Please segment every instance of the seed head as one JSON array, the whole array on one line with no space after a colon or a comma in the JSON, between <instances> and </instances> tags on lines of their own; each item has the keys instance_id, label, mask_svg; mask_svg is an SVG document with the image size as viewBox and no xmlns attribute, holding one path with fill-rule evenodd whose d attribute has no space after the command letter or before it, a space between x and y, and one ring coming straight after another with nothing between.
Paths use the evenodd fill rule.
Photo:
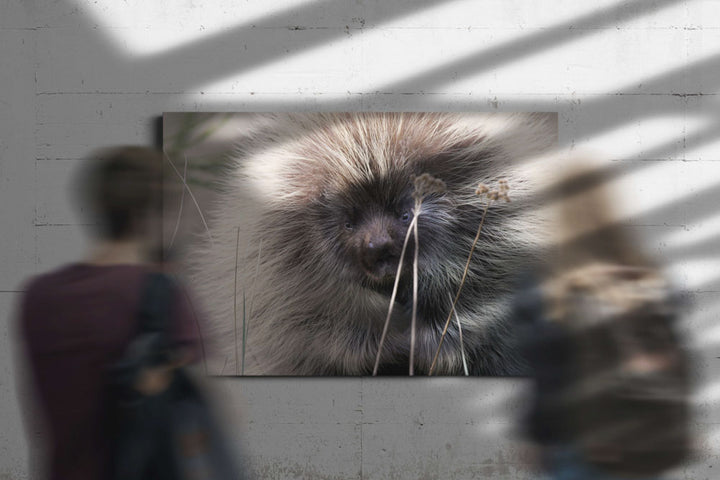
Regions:
<instances>
[{"instance_id":1,"label":"seed head","mask_svg":"<svg viewBox=\"0 0 720 480\"><path fill-rule=\"evenodd\" d=\"M501 199L505 200L506 202L510 202L510 199L508 195L509 189L509 187L507 181L503 179L502 179L498 181L498 198Z\"/></svg>"},{"instance_id":2,"label":"seed head","mask_svg":"<svg viewBox=\"0 0 720 480\"><path fill-rule=\"evenodd\" d=\"M444 193L446 190L446 184L442 180L438 179L427 173L424 173L413 178L414 187L414 191L412 195L416 202L420 202L428 195L434 193Z\"/></svg>"},{"instance_id":3,"label":"seed head","mask_svg":"<svg viewBox=\"0 0 720 480\"><path fill-rule=\"evenodd\" d=\"M486 185L482 183L479 184L475 191L475 194L481 196L487 196L488 200L492 201L503 200L510 203L510 199L508 195L509 187L506 180L502 179L498 181L498 186L496 190L492 190Z\"/></svg>"},{"instance_id":4,"label":"seed head","mask_svg":"<svg viewBox=\"0 0 720 480\"><path fill-rule=\"evenodd\" d=\"M481 183L480 183L476 189L475 192L476 195L482 195L488 192L490 190L489 189L485 184Z\"/></svg>"}]
</instances>

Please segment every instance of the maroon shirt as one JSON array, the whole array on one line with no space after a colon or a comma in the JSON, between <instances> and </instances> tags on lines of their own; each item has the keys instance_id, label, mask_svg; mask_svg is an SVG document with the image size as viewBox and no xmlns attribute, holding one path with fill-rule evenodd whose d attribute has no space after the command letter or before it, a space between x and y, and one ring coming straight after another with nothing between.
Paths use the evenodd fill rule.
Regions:
<instances>
[{"instance_id":1,"label":"maroon shirt","mask_svg":"<svg viewBox=\"0 0 720 480\"><path fill-rule=\"evenodd\" d=\"M138 329L137 312L145 276L152 267L141 265L98 266L86 264L72 264L50 273L38 276L31 280L22 299L19 329L24 341L37 402L49 435L49 479L54 480L96 480L104 478L107 465L108 443L107 432L103 432L103 399L106 367L119 359ZM187 295L183 292L177 295L177 304L173 310L174 339L180 344L195 349L199 338L196 319Z\"/></svg>"}]
</instances>

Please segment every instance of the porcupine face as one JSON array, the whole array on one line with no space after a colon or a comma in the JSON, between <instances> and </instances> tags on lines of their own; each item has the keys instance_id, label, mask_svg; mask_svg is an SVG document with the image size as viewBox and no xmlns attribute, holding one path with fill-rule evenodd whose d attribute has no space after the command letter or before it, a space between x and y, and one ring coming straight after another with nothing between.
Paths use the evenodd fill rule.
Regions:
<instances>
[{"instance_id":1,"label":"porcupine face","mask_svg":"<svg viewBox=\"0 0 720 480\"><path fill-rule=\"evenodd\" d=\"M314 145L297 145L304 160L296 162L297 170L289 174L290 182L295 181L302 200L298 213L308 224L284 238L319 237L297 242L305 248L317 250L318 256L327 256L335 267L339 266L348 279L380 292L389 293L397 270L404 241L414 213L413 178L419 174L428 173L446 182L450 188L448 192L430 195L423 199L418 224L419 236L424 240L418 259L419 270L426 283L434 277L426 268L442 266L458 238L474 234L482 210L465 206L467 196L473 194L475 178L484 178L487 160L492 154L491 147L462 152L477 141L476 137L442 138L453 133L435 131L443 127L443 117L402 117L398 115L361 118L338 118L335 125L305 139ZM414 251L414 242L408 242L401 278L401 286L407 288ZM335 138L329 139L328 130L335 134Z\"/></svg>"},{"instance_id":2,"label":"porcupine face","mask_svg":"<svg viewBox=\"0 0 720 480\"><path fill-rule=\"evenodd\" d=\"M397 270L404 240L412 218L412 200L409 194L409 181L385 181L379 180L367 185L359 185L350 191L324 195L320 200L322 215L326 220L319 225L330 242L334 244L338 259L354 270L359 280L371 288L383 289L392 283Z\"/></svg>"},{"instance_id":3,"label":"porcupine face","mask_svg":"<svg viewBox=\"0 0 720 480\"><path fill-rule=\"evenodd\" d=\"M554 143L554 131L547 120L526 115L364 114L317 114L280 116L266 127L240 155L216 220L237 224L236 216L248 219L239 230L214 227L216 237L228 237L224 243L234 251L236 245L248 245L239 259L240 278L235 294L254 297L248 343L267 367L258 369L262 373L293 374L316 374L330 371L347 374L364 374L368 357L374 357L378 335L382 329L404 241L414 213L413 177L426 173L445 182L447 190L424 197L418 219L419 248L418 255L418 316L426 357L436 341L437 331L449 311L450 297L455 294L474 237L484 213L485 202L474 193L478 182L492 182L501 177L508 179L519 198L527 179L514 176L507 163L520 151L522 155L538 153ZM467 326L467 342L487 342L476 333L499 320L498 293L506 293L510 280L523 258L518 249L529 223L513 205L489 212L458 310ZM397 302L408 309L412 298L412 266L415 246L411 237L406 250L401 273ZM302 342L283 339L283 335L307 339L318 350L328 349L336 353L315 355L340 364L324 369L310 353L298 351ZM406 351L407 335L403 321L398 321L388 351ZM228 311L217 308L220 323L229 324ZM213 282L223 274L206 270L204 276ZM278 357L281 349L286 349L287 362Z\"/></svg>"},{"instance_id":4,"label":"porcupine face","mask_svg":"<svg viewBox=\"0 0 720 480\"><path fill-rule=\"evenodd\" d=\"M409 168L383 178L374 179L341 191L324 193L318 200L315 209L315 225L331 248L329 253L335 256L334 261L343 265L353 273L349 276L363 286L389 295L396 275L405 240L413 218L415 206L412 194L412 179L416 172ZM447 204L449 199L434 195L426 199L419 225L423 238L438 244L450 242L448 227L442 224L443 214L438 209ZM403 292L409 285L415 241L407 241L400 279ZM417 268L422 272L430 262L428 255L431 249L421 249Z\"/></svg>"}]
</instances>

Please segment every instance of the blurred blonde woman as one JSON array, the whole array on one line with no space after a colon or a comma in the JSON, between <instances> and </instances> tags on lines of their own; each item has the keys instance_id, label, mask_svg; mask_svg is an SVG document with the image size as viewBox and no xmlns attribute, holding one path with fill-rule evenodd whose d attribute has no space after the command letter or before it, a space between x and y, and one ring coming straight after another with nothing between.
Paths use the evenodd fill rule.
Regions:
<instances>
[{"instance_id":1,"label":"blurred blonde woman","mask_svg":"<svg viewBox=\"0 0 720 480\"><path fill-rule=\"evenodd\" d=\"M688 394L687 356L674 326L678 304L659 268L642 250L637 242L618 221L602 170L583 163L573 163L549 194L555 218L548 261L518 295L517 314L525 329L525 354L532 371L534 389L532 405L525 422L527 433L540 449L544 474L553 479L609 480L629 478L651 479L680 464L687 458L689 447L687 398Z\"/></svg>"}]
</instances>

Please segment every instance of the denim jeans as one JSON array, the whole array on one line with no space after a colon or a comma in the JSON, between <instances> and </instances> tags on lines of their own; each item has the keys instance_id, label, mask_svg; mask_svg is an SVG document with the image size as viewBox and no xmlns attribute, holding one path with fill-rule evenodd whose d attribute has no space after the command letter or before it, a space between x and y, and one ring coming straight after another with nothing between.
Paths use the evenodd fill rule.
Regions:
<instances>
[{"instance_id":1,"label":"denim jeans","mask_svg":"<svg viewBox=\"0 0 720 480\"><path fill-rule=\"evenodd\" d=\"M546 457L546 471L544 479L551 480L663 480L659 477L655 476L644 477L630 476L627 477L604 472L583 460L575 448L568 446L549 448Z\"/></svg>"}]
</instances>

